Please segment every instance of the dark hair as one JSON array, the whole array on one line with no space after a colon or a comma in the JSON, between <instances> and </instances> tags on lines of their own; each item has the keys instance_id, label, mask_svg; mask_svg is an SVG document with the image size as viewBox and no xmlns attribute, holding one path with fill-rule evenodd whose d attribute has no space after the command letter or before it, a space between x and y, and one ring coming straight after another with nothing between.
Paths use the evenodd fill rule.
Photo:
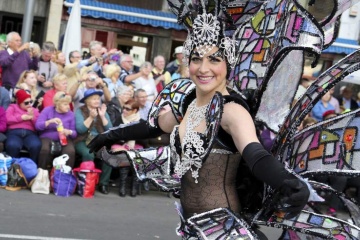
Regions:
<instances>
[{"instance_id":1,"label":"dark hair","mask_svg":"<svg viewBox=\"0 0 360 240\"><path fill-rule=\"evenodd\" d=\"M134 109L139 110L140 106L138 102L133 99L128 100L127 103L126 101L124 105L130 105L132 109Z\"/></svg>"}]
</instances>

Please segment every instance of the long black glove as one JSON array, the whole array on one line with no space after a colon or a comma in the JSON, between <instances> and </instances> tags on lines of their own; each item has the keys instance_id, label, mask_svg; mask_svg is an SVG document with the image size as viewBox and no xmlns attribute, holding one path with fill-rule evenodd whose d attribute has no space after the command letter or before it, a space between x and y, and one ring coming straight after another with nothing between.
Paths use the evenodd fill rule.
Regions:
<instances>
[{"instance_id":1,"label":"long black glove","mask_svg":"<svg viewBox=\"0 0 360 240\"><path fill-rule=\"evenodd\" d=\"M87 146L89 149L90 153L99 151L103 146L110 148L114 144L121 140L127 141L130 140L136 140L150 138L158 137L164 133L159 127L152 127L148 125L146 121L140 120L138 123L123 124L117 127L111 129L101 134L98 134Z\"/></svg>"},{"instance_id":2,"label":"long black glove","mask_svg":"<svg viewBox=\"0 0 360 240\"><path fill-rule=\"evenodd\" d=\"M260 143L253 142L247 145L243 151L242 155L255 177L269 185L274 189L279 190L279 196L280 200L278 209L287 212L284 218L290 218L297 215L301 211L308 201L310 192L305 183L287 171L281 163L274 158L271 154L266 151Z\"/></svg>"}]
</instances>

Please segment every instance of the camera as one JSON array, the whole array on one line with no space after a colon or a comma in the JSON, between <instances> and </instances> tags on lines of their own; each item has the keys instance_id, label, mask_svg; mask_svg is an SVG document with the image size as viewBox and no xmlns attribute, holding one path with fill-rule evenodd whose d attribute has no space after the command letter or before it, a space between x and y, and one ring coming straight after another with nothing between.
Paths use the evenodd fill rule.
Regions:
<instances>
[{"instance_id":1,"label":"camera","mask_svg":"<svg viewBox=\"0 0 360 240\"><path fill-rule=\"evenodd\" d=\"M42 87L43 86L43 82L38 81L38 85ZM46 74L45 73L41 73L41 74L44 78L46 82Z\"/></svg>"},{"instance_id":2,"label":"camera","mask_svg":"<svg viewBox=\"0 0 360 240\"><path fill-rule=\"evenodd\" d=\"M32 49L33 49L34 45L34 43L32 42L29 43L29 48Z\"/></svg>"},{"instance_id":3,"label":"camera","mask_svg":"<svg viewBox=\"0 0 360 240\"><path fill-rule=\"evenodd\" d=\"M93 75L89 77L90 82L91 81L95 81L96 80L96 76Z\"/></svg>"}]
</instances>

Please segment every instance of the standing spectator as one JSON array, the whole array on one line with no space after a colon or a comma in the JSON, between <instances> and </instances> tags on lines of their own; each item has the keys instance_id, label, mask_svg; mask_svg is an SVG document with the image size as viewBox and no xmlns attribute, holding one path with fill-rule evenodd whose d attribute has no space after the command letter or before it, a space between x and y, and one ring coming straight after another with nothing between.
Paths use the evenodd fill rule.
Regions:
<instances>
[{"instance_id":1,"label":"standing spectator","mask_svg":"<svg viewBox=\"0 0 360 240\"><path fill-rule=\"evenodd\" d=\"M120 60L121 73L120 74L120 79L124 84L128 85L132 84L133 81L138 78L142 75L139 71L138 73L133 73L133 60L130 54L123 54Z\"/></svg>"},{"instance_id":2,"label":"standing spectator","mask_svg":"<svg viewBox=\"0 0 360 240\"><path fill-rule=\"evenodd\" d=\"M89 48L90 52L83 60L79 62L78 68L89 67L91 66L92 70L96 72L99 77L104 78L103 71L102 67L104 63L102 53L102 42L96 41L91 41L89 45ZM91 69L86 69L89 70Z\"/></svg>"},{"instance_id":3,"label":"standing spectator","mask_svg":"<svg viewBox=\"0 0 360 240\"><path fill-rule=\"evenodd\" d=\"M180 64L178 70L174 73L173 73L171 77L172 79L173 80L181 78L189 78L189 67L185 64Z\"/></svg>"},{"instance_id":4,"label":"standing spectator","mask_svg":"<svg viewBox=\"0 0 360 240\"><path fill-rule=\"evenodd\" d=\"M168 71L164 70L165 66L165 59L163 56L159 55L154 58L154 67L152 70L152 76L155 81L157 92L161 92L164 87L165 86L169 83L171 82L171 75Z\"/></svg>"},{"instance_id":5,"label":"standing spectator","mask_svg":"<svg viewBox=\"0 0 360 240\"><path fill-rule=\"evenodd\" d=\"M4 87L0 87L0 106L4 108L5 111L8 107L10 103L10 98L9 91Z\"/></svg>"},{"instance_id":6,"label":"standing spectator","mask_svg":"<svg viewBox=\"0 0 360 240\"><path fill-rule=\"evenodd\" d=\"M134 80L134 84L136 89L140 89L140 88L146 91L148 98L147 100L151 102L154 100L158 93L156 89L155 83L154 79L150 75L152 67L150 62L144 62L140 67L140 72L141 76Z\"/></svg>"},{"instance_id":7,"label":"standing spectator","mask_svg":"<svg viewBox=\"0 0 360 240\"><path fill-rule=\"evenodd\" d=\"M298 100L302 95L304 95L307 89L311 84L312 83L308 78L304 77L302 77L300 81L300 83L297 90L295 95L294 100Z\"/></svg>"},{"instance_id":8,"label":"standing spectator","mask_svg":"<svg viewBox=\"0 0 360 240\"><path fill-rule=\"evenodd\" d=\"M2 68L2 78L3 86L8 90L13 89L15 86L22 72L30 69L37 70L38 62L37 57L30 58L30 54L29 54L28 50L32 50L29 47L29 43L25 43L22 45L21 39L20 35L16 32L10 32L7 36L7 46L6 50L0 51L0 64Z\"/></svg>"},{"instance_id":9,"label":"standing spectator","mask_svg":"<svg viewBox=\"0 0 360 240\"><path fill-rule=\"evenodd\" d=\"M50 106L45 108L40 114L38 118L35 126L39 133L40 138L42 143L39 159L38 167L45 169L47 169L48 164L52 162L51 153L51 141L59 141L59 135L57 129L57 125L62 125L64 129L63 131L67 139L67 145L62 147L61 154L68 154L69 158L67 165L73 168L75 161L75 150L73 140L77 135L75 127L75 115L70 109L71 97L64 92L60 91L55 94L54 99L54 106Z\"/></svg>"},{"instance_id":10,"label":"standing spectator","mask_svg":"<svg viewBox=\"0 0 360 240\"><path fill-rule=\"evenodd\" d=\"M54 97L56 93L62 91L62 92L66 92L67 88L67 79L66 75L62 74L56 74L53 79L53 88L45 93L43 101L43 107L45 108L50 106L54 106Z\"/></svg>"},{"instance_id":11,"label":"standing spectator","mask_svg":"<svg viewBox=\"0 0 360 240\"><path fill-rule=\"evenodd\" d=\"M107 84L107 86L112 98L117 96L117 91L118 87L122 86L123 84L119 79L121 69L118 65L112 64L108 65L107 65L105 72L105 76L107 77L103 79Z\"/></svg>"},{"instance_id":12,"label":"standing spectator","mask_svg":"<svg viewBox=\"0 0 360 240\"><path fill-rule=\"evenodd\" d=\"M147 100L147 96L148 98L146 91L142 89L137 89L135 92L135 100L138 102L139 106L139 110L140 118L146 121L147 121L148 115L149 112L151 107L151 103L148 101Z\"/></svg>"},{"instance_id":13,"label":"standing spectator","mask_svg":"<svg viewBox=\"0 0 360 240\"><path fill-rule=\"evenodd\" d=\"M100 97L104 94L103 93L94 89L90 89L85 92L84 96L81 100L85 105L76 110L75 118L76 120L76 129L80 137L75 145L76 152L80 155L83 161L93 161L95 157L93 153L89 153L89 148L88 150L87 144L92 138L101 133L110 129L112 126L110 119L106 111L106 105L101 103ZM112 168L104 163L102 166L102 174L106 175L111 173ZM102 186L101 192L108 195L108 190L107 186Z\"/></svg>"},{"instance_id":14,"label":"standing spectator","mask_svg":"<svg viewBox=\"0 0 360 240\"><path fill-rule=\"evenodd\" d=\"M331 110L335 110L334 106L330 104L331 95L330 92L328 92L324 95L323 95L320 101L316 103L312 110L311 114L314 119L319 122L323 120L323 115L326 111Z\"/></svg>"},{"instance_id":15,"label":"standing spectator","mask_svg":"<svg viewBox=\"0 0 360 240\"><path fill-rule=\"evenodd\" d=\"M338 100L341 107L345 110L349 109L351 110L355 110L359 107L358 106L357 102L353 99L352 100L352 95L353 93L351 87L347 86L342 90L341 95L341 96Z\"/></svg>"},{"instance_id":16,"label":"standing spectator","mask_svg":"<svg viewBox=\"0 0 360 240\"><path fill-rule=\"evenodd\" d=\"M6 151L11 157L16 158L20 157L20 152L24 147L28 150L30 157L33 161L37 163L39 154L41 147L41 142L39 138L35 129L35 124L39 115L38 109L32 107L33 100L31 99L31 95L26 92L27 91L20 89L16 94L17 104L11 104L6 111L7 124L8 130L6 135L7 137L6 143L5 145Z\"/></svg>"},{"instance_id":17,"label":"standing spectator","mask_svg":"<svg viewBox=\"0 0 360 240\"><path fill-rule=\"evenodd\" d=\"M86 91L90 89L95 89L98 91L103 92L102 102L105 103L111 101L111 95L109 91L105 82L98 76L96 72L92 71L88 71L90 72L84 72L81 77L81 79L77 81L77 83L73 85L71 89L70 88L69 93L72 98L74 103L74 107L75 111L81 106L84 104L80 101L84 96L85 91Z\"/></svg>"},{"instance_id":18,"label":"standing spectator","mask_svg":"<svg viewBox=\"0 0 360 240\"><path fill-rule=\"evenodd\" d=\"M54 59L54 61L56 64L58 69L58 73L63 73L63 72L65 65L66 61L64 53L60 51L56 51Z\"/></svg>"},{"instance_id":19,"label":"standing spectator","mask_svg":"<svg viewBox=\"0 0 360 240\"><path fill-rule=\"evenodd\" d=\"M53 88L53 80L54 76L58 73L58 69L57 65L53 62L51 60L52 56L55 52L55 47L53 43L51 42L45 42L43 45L40 58L37 80L38 80L38 89L43 91L46 92L51 89L52 86Z\"/></svg>"},{"instance_id":20,"label":"standing spectator","mask_svg":"<svg viewBox=\"0 0 360 240\"><path fill-rule=\"evenodd\" d=\"M173 55L176 59L170 62L166 67L166 69L171 75L177 71L180 64L182 64L183 54L183 46L180 46L176 47L174 52Z\"/></svg>"},{"instance_id":21,"label":"standing spectator","mask_svg":"<svg viewBox=\"0 0 360 240\"><path fill-rule=\"evenodd\" d=\"M123 85L118 88L117 92L117 96L112 98L110 102L108 103L107 108L107 112L109 116L113 126L118 126L120 123L121 119L122 109L124 105L127 101L131 99L131 91L128 86Z\"/></svg>"},{"instance_id":22,"label":"standing spectator","mask_svg":"<svg viewBox=\"0 0 360 240\"><path fill-rule=\"evenodd\" d=\"M78 80L80 80L80 74L79 70L78 65L82 58L80 52L75 50L76 51L71 51L69 54L69 61L70 63L65 65L63 72L66 76L67 76L68 80L67 92L69 92L73 85L77 83Z\"/></svg>"},{"instance_id":23,"label":"standing spectator","mask_svg":"<svg viewBox=\"0 0 360 240\"><path fill-rule=\"evenodd\" d=\"M5 133L7 128L7 123L5 110L1 105L0 108L0 152L3 152L4 148L4 142L6 139Z\"/></svg>"}]
</instances>

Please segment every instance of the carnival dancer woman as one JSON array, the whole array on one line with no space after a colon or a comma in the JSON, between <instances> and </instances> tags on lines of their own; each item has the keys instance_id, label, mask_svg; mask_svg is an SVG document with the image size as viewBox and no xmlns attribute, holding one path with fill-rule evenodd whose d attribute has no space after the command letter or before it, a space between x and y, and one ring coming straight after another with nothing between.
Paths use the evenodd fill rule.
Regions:
<instances>
[{"instance_id":1,"label":"carnival dancer woman","mask_svg":"<svg viewBox=\"0 0 360 240\"><path fill-rule=\"evenodd\" d=\"M172 111L159 115L155 120L155 128L149 123L141 122L126 127L121 126L99 135L88 145L90 151L97 151L103 146L109 147L119 140L135 140L143 138L158 136L164 132L171 133L171 147L172 155L176 157L174 171L181 179L180 201L182 208L179 212L183 223L177 232L185 239L200 238L194 229L186 223L188 219L199 214L219 208L225 208L230 210L236 215L241 217L242 208L236 188L236 183L242 176L239 171L244 161L255 177L264 182L272 188L284 193L284 197L281 201L287 205L285 218L290 218L298 214L308 201L309 195L309 190L306 183L288 172L281 163L265 150L258 140L253 120L249 113L246 103L239 95L227 88L227 78L233 62L234 52L228 52L229 48L222 44L226 39L216 24L216 16L204 13L198 15L199 21L193 26L200 28L204 26L206 18L215 25L208 24L207 28L213 28L215 33L213 38L209 38L198 31L192 31L185 44L189 51L184 53L189 65L190 78L196 86L195 91L196 99L190 100L182 119L176 118ZM223 104L222 114L218 120L206 120L206 114L211 108L210 104L217 96ZM220 125L219 129L212 138L208 138L210 121L219 121ZM260 232L257 236L263 236Z\"/></svg>"}]
</instances>

